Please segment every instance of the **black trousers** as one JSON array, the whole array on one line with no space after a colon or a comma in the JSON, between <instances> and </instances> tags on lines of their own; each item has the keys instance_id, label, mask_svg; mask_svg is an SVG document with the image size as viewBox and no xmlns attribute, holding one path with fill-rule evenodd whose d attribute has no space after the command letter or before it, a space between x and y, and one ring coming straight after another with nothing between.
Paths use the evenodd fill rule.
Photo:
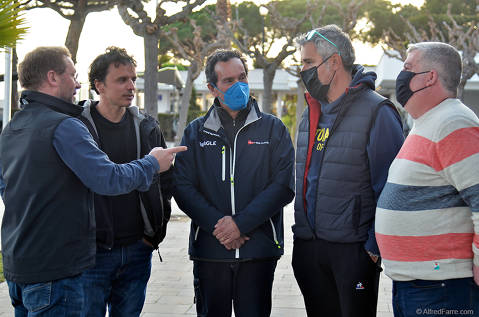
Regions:
<instances>
[{"instance_id":1,"label":"black trousers","mask_svg":"<svg viewBox=\"0 0 479 317\"><path fill-rule=\"evenodd\" d=\"M231 317L233 306L236 317L265 317L270 316L271 310L271 294L275 268L277 263L277 259L269 259L267 260L258 260L242 262L217 262L201 261L195 260L193 268L195 297L196 301L197 317Z\"/></svg>"},{"instance_id":2,"label":"black trousers","mask_svg":"<svg viewBox=\"0 0 479 317\"><path fill-rule=\"evenodd\" d=\"M375 264L365 250L362 243L334 243L319 239L311 240L304 240L296 238L294 242L292 263L294 274L303 295L308 317L374 317L376 314L380 269L379 263Z\"/></svg>"}]
</instances>

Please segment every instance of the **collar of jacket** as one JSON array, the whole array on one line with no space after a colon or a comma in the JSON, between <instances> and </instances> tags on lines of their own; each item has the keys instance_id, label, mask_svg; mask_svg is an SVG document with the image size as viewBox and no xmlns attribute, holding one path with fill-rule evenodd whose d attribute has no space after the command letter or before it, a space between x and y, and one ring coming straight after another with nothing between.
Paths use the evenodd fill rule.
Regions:
<instances>
[{"instance_id":1,"label":"collar of jacket","mask_svg":"<svg viewBox=\"0 0 479 317\"><path fill-rule=\"evenodd\" d=\"M140 122L147 117L140 112L138 106L130 106L126 108L133 117L133 120L136 134L137 152L137 158L140 159L141 157L141 151L140 128ZM93 128L98 138L98 132L91 115L91 107L96 105L100 102L91 100L85 100L80 102L81 108L82 106L82 111L81 115L89 121Z\"/></svg>"},{"instance_id":2,"label":"collar of jacket","mask_svg":"<svg viewBox=\"0 0 479 317\"><path fill-rule=\"evenodd\" d=\"M68 102L53 96L36 91L28 90L24 90L21 95L21 102L24 106L27 104L35 103L39 103L48 107L53 110L72 116L77 117L82 113L82 107Z\"/></svg>"},{"instance_id":3,"label":"collar of jacket","mask_svg":"<svg viewBox=\"0 0 479 317\"><path fill-rule=\"evenodd\" d=\"M220 117L218 112L219 102L216 98L214 104L210 108L208 112L205 116L205 121L202 127L213 131L218 132L220 128L222 128ZM253 97L250 97L248 104L249 112L245 121L244 126L261 118L262 116L261 111L260 111L256 101Z\"/></svg>"}]
</instances>

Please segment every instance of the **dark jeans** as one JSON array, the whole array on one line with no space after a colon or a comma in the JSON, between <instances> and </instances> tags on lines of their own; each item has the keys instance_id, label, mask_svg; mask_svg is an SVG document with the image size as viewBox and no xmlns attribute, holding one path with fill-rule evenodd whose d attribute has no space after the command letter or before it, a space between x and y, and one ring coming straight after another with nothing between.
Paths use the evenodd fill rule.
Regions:
<instances>
[{"instance_id":1,"label":"dark jeans","mask_svg":"<svg viewBox=\"0 0 479 317\"><path fill-rule=\"evenodd\" d=\"M236 317L265 317L270 316L271 308L271 295L272 287L277 260L273 260L264 260L241 262L222 262L194 261L193 271L197 316L202 317L231 317L233 306Z\"/></svg>"},{"instance_id":2,"label":"dark jeans","mask_svg":"<svg viewBox=\"0 0 479 317\"><path fill-rule=\"evenodd\" d=\"M79 276L66 278L48 282L31 284L24 284L7 281L10 296L15 313L15 317L55 317L60 316L79 317L83 308L84 298L83 290Z\"/></svg>"},{"instance_id":3,"label":"dark jeans","mask_svg":"<svg viewBox=\"0 0 479 317\"><path fill-rule=\"evenodd\" d=\"M395 317L411 317L424 316L431 317L454 316L479 316L479 287L474 282L472 278L461 278L463 279L433 280L393 281L393 308Z\"/></svg>"},{"instance_id":4,"label":"dark jeans","mask_svg":"<svg viewBox=\"0 0 479 317\"><path fill-rule=\"evenodd\" d=\"M373 262L365 250L362 243L334 243L319 239L311 240L304 240L296 238L294 242L292 263L294 274L304 298L307 314L311 317L374 317L376 314L380 269L378 265Z\"/></svg>"},{"instance_id":5,"label":"dark jeans","mask_svg":"<svg viewBox=\"0 0 479 317\"><path fill-rule=\"evenodd\" d=\"M109 250L97 248L96 263L95 267L84 272L82 276L82 281L84 286L85 298L85 307L83 316L90 317L105 316L107 305L110 317L118 317L122 316L129 317L139 316L143 307L145 299L147 283L149 279L151 271L151 260L153 248L147 245L141 240L127 246L119 246Z\"/></svg>"}]
</instances>

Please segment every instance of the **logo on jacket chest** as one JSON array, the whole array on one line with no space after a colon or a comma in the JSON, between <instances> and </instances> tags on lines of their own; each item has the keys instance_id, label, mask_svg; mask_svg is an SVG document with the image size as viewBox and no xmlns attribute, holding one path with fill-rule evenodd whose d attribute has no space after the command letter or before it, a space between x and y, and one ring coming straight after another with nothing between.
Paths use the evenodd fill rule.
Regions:
<instances>
[{"instance_id":1,"label":"logo on jacket chest","mask_svg":"<svg viewBox=\"0 0 479 317\"><path fill-rule=\"evenodd\" d=\"M250 139L249 139L247 143L249 144L247 145L265 145L269 144L269 141L254 141Z\"/></svg>"},{"instance_id":2,"label":"logo on jacket chest","mask_svg":"<svg viewBox=\"0 0 479 317\"><path fill-rule=\"evenodd\" d=\"M329 128L318 128L316 132L315 141L315 147L317 151L321 151L324 149L326 142L327 139L329 138L330 132Z\"/></svg>"},{"instance_id":3,"label":"logo on jacket chest","mask_svg":"<svg viewBox=\"0 0 479 317\"><path fill-rule=\"evenodd\" d=\"M217 144L216 145L216 140L214 141L203 141L199 143L200 147L204 148L206 146L216 146Z\"/></svg>"}]
</instances>

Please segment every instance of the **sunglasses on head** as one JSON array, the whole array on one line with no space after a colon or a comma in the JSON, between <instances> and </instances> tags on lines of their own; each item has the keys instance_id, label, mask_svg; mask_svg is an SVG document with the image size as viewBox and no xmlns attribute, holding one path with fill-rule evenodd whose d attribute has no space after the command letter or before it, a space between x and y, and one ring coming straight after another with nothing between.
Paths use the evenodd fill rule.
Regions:
<instances>
[{"instance_id":1,"label":"sunglasses on head","mask_svg":"<svg viewBox=\"0 0 479 317\"><path fill-rule=\"evenodd\" d=\"M338 54L339 56L341 55L339 49L336 44L335 44L323 35L316 31L317 30L313 30L307 33L306 40L309 41L316 35L320 36L322 38L327 41L334 46L338 50Z\"/></svg>"}]
</instances>

